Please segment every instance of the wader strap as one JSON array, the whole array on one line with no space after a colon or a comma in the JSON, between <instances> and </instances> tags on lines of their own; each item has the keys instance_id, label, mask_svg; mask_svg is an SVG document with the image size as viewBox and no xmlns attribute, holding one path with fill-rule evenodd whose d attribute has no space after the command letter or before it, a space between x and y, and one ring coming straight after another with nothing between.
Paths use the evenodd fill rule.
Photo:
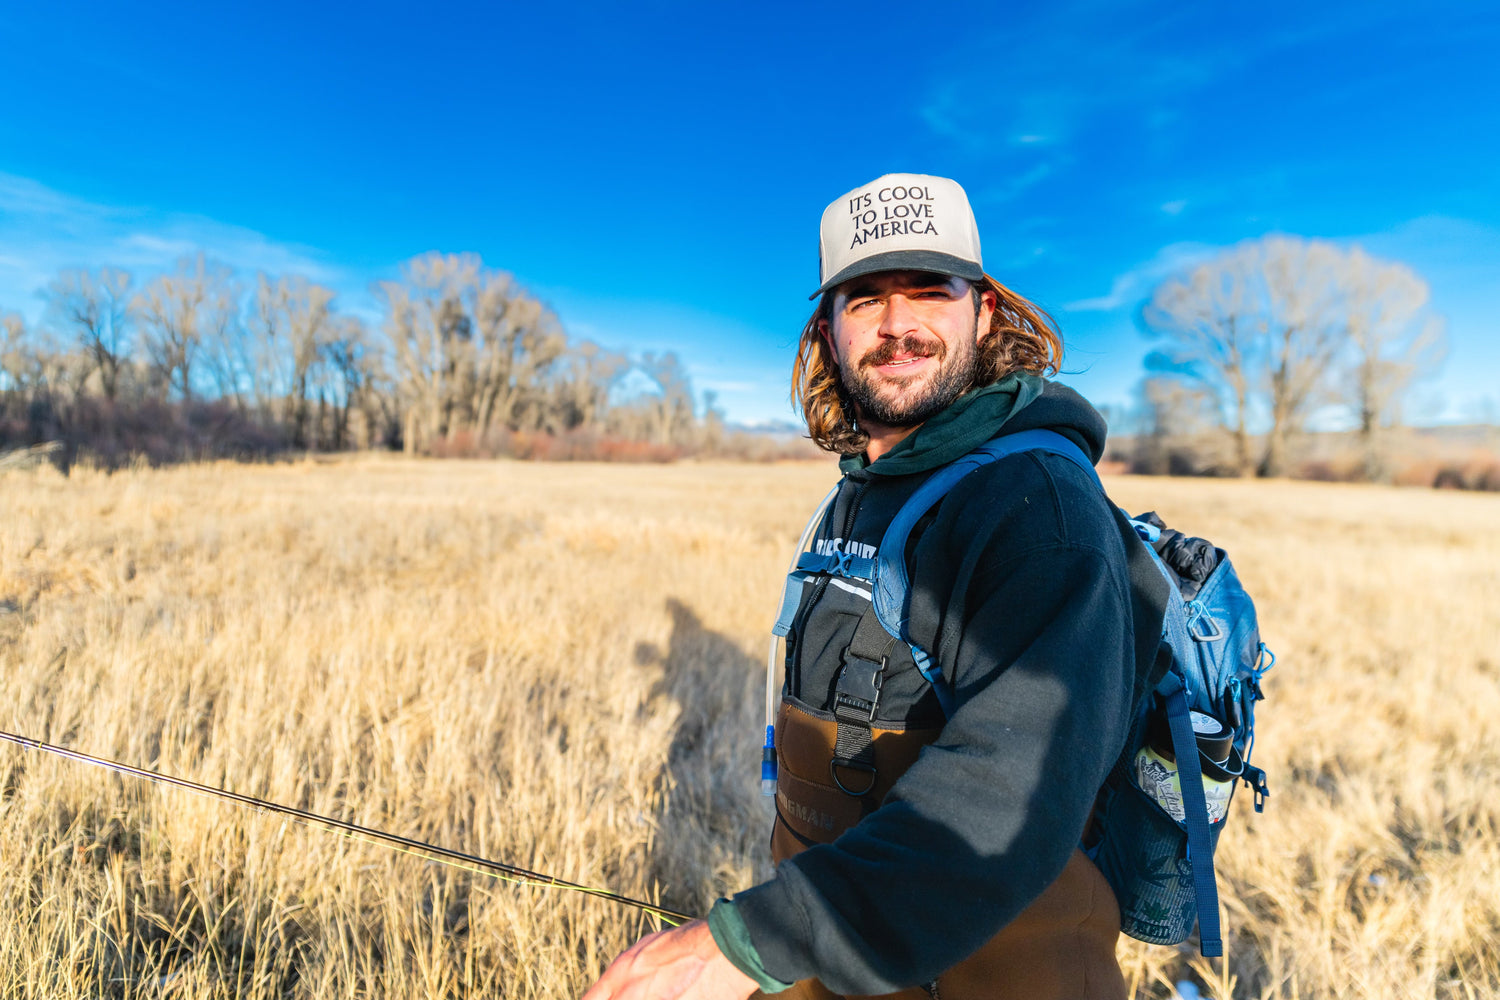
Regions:
<instances>
[{"instance_id":1,"label":"wader strap","mask_svg":"<svg viewBox=\"0 0 1500 1000\"><path fill-rule=\"evenodd\" d=\"M1206 957L1222 957L1222 944L1212 841L1198 748L1183 687L1177 675L1170 672L1159 687L1166 695L1166 711L1177 770L1188 838L1188 858L1192 873L1200 937L1200 951Z\"/></svg>"},{"instance_id":2,"label":"wader strap","mask_svg":"<svg viewBox=\"0 0 1500 1000\"><path fill-rule=\"evenodd\" d=\"M836 786L847 795L863 796L875 786L875 757L871 730L879 701L884 673L895 638L885 631L872 609L867 609L860 619L853 637L844 655L844 662L836 683L832 709L837 725L833 758L830 763L830 774ZM844 780L848 771L860 772L866 777Z\"/></svg>"}]
</instances>

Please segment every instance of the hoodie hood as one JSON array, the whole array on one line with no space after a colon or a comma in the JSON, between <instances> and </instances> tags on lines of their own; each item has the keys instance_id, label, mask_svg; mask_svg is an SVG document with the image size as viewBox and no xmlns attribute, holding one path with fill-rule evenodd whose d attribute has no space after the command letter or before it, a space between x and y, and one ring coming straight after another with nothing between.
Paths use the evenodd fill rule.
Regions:
<instances>
[{"instance_id":1,"label":"hoodie hood","mask_svg":"<svg viewBox=\"0 0 1500 1000\"><path fill-rule=\"evenodd\" d=\"M839 469L845 473L866 469L870 475L898 476L925 472L948 464L994 437L1026 430L1046 428L1062 434L1080 446L1095 464L1102 458L1107 427L1101 415L1080 395L1068 387L1022 371L964 394L947 408L929 419L873 464L862 453L842 458Z\"/></svg>"}]
</instances>

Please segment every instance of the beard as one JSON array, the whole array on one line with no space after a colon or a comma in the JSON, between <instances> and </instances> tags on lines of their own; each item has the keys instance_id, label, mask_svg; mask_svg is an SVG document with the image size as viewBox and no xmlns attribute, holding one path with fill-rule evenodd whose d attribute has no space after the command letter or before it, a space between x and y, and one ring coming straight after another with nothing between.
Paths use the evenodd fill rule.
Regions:
<instances>
[{"instance_id":1,"label":"beard","mask_svg":"<svg viewBox=\"0 0 1500 1000\"><path fill-rule=\"evenodd\" d=\"M977 349L974 336L956 338L950 352L940 340L907 335L900 340L891 340L868 352L852 366L841 359L839 363L843 383L849 396L857 406L861 418L892 427L912 427L924 422L944 409L972 386L977 368ZM936 358L936 369L923 376L900 377L882 376L873 369L892 360L898 354Z\"/></svg>"}]
</instances>

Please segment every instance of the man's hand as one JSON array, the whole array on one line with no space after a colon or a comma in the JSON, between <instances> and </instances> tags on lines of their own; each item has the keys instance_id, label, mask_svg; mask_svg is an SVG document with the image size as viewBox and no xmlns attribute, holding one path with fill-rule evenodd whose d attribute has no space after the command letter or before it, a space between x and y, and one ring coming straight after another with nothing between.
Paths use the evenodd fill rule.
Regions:
<instances>
[{"instance_id":1,"label":"man's hand","mask_svg":"<svg viewBox=\"0 0 1500 1000\"><path fill-rule=\"evenodd\" d=\"M598 982L585 993L582 1000L746 1000L757 990L757 984L733 965L719 950L705 920L694 920L679 927L644 937L615 960Z\"/></svg>"}]
</instances>

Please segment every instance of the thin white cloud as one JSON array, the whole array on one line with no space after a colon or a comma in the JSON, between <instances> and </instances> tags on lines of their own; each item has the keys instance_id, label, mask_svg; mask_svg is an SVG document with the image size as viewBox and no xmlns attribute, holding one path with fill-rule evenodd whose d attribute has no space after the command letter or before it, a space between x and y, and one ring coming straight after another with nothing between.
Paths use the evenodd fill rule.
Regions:
<instances>
[{"instance_id":1,"label":"thin white cloud","mask_svg":"<svg viewBox=\"0 0 1500 1000\"><path fill-rule=\"evenodd\" d=\"M1494 279L1485 285L1485 291L1491 295L1500 284L1500 228L1465 219L1439 215L1427 215L1412 219L1389 230L1347 237L1339 242L1357 243L1373 253L1447 271L1453 269L1469 273L1472 277Z\"/></svg>"},{"instance_id":2,"label":"thin white cloud","mask_svg":"<svg viewBox=\"0 0 1500 1000\"><path fill-rule=\"evenodd\" d=\"M1063 309L1070 312L1111 311L1133 307L1148 297L1153 287L1167 277L1194 265L1217 252L1222 248L1200 243L1185 242L1171 244L1161 249L1148 260L1137 265L1117 276L1107 294L1064 304Z\"/></svg>"},{"instance_id":3,"label":"thin white cloud","mask_svg":"<svg viewBox=\"0 0 1500 1000\"><path fill-rule=\"evenodd\" d=\"M1342 245L1360 245L1374 255L1411 264L1428 281L1449 286L1453 295L1469 289L1482 290L1487 297L1500 283L1500 229L1468 220L1435 215L1416 218L1383 232L1327 237ZM1107 311L1134 306L1147 297L1154 286L1166 277L1187 269L1226 248L1197 242L1180 242L1164 246L1149 259L1116 276L1108 293L1064 304L1063 308L1070 312ZM1165 203L1161 210L1174 214L1173 206L1184 206L1186 201Z\"/></svg>"},{"instance_id":4,"label":"thin white cloud","mask_svg":"<svg viewBox=\"0 0 1500 1000\"><path fill-rule=\"evenodd\" d=\"M933 133L972 153L1002 153L1036 145L1063 146L1101 115L1139 114L1150 129L1166 129L1177 119L1184 98L1225 78L1290 51L1343 38L1412 17L1409 12L1377 5L1338 5L1333 9L1306 8L1287 28L1255 33L1224 32L1221 37L1196 36L1193 46L1183 45L1184 26L1198 15L1188 7L1167 11L1159 5L1103 0L1065 0L1007 12L1006 24L982 45L965 38L965 51L988 49L1005 55L991 60L953 59L953 68L930 84L918 114ZM1439 32L1441 27L1423 22L1422 31Z\"/></svg>"},{"instance_id":5,"label":"thin white cloud","mask_svg":"<svg viewBox=\"0 0 1500 1000\"><path fill-rule=\"evenodd\" d=\"M1042 6L1012 20L996 43L1006 51L1006 58L965 69L937 82L920 109L923 119L934 132L973 151L993 149L997 139L1008 144L1065 143L1095 114L1124 107L1152 107L1202 86L1243 64L1247 56L1226 46L1224 51L1182 51L1164 42L1161 18L1142 18L1140 12L1106 7L1081 11L1090 4L1060 3ZM1026 45L1004 44L1011 35L1026 38ZM1078 51L1090 54L1083 64L1076 58Z\"/></svg>"},{"instance_id":6,"label":"thin white cloud","mask_svg":"<svg viewBox=\"0 0 1500 1000\"><path fill-rule=\"evenodd\" d=\"M1045 180L1056 171L1053 162L1041 162L1028 169L1004 178L977 191L974 200L986 204L995 204L1008 202L1017 198L1026 191Z\"/></svg>"},{"instance_id":7,"label":"thin white cloud","mask_svg":"<svg viewBox=\"0 0 1500 1000\"><path fill-rule=\"evenodd\" d=\"M332 263L324 252L275 239L256 231L197 215L102 204L62 193L28 178L0 173L0 310L15 310L35 322L42 310L41 290L63 269L111 266L130 270L140 281L173 267L180 257L201 252L248 275L260 270L272 274L297 274L329 285L356 299L364 297L364 279Z\"/></svg>"}]
</instances>

